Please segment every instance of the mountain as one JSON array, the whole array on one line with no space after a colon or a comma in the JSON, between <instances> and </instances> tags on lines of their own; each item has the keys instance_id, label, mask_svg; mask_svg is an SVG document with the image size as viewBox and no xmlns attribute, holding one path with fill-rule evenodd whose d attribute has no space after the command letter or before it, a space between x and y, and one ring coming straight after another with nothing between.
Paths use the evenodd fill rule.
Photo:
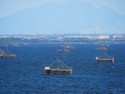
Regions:
<instances>
[{"instance_id":1,"label":"mountain","mask_svg":"<svg viewBox=\"0 0 125 94\"><path fill-rule=\"evenodd\" d=\"M62 4L50 3L43 5L39 7L32 8L16 12L16 13L10 16L0 18L0 34L38 34L36 33L43 34L48 34L59 33L57 34L66 33L74 33L72 34L79 33L101 33L105 34L118 33L125 33L125 26L124 28L125 20L125 15L121 15L109 9L104 7L102 8L97 8L90 4L86 3L75 2L73 3L68 3Z\"/></svg>"}]
</instances>

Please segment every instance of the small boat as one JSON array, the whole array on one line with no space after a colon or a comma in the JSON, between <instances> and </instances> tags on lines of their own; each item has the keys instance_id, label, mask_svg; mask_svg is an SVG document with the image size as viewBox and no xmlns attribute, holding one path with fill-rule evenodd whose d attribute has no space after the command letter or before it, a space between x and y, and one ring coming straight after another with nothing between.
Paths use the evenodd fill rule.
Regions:
<instances>
[{"instance_id":1,"label":"small boat","mask_svg":"<svg viewBox=\"0 0 125 94\"><path fill-rule=\"evenodd\" d=\"M61 62L58 58L55 62L48 66L46 66L44 70L46 74L68 74L66 75L72 74L72 68L71 68L62 62Z\"/></svg>"},{"instance_id":2,"label":"small boat","mask_svg":"<svg viewBox=\"0 0 125 94\"><path fill-rule=\"evenodd\" d=\"M97 62L114 62L114 57L112 57L108 55L105 53L104 52L102 56L97 56L96 59Z\"/></svg>"}]
</instances>

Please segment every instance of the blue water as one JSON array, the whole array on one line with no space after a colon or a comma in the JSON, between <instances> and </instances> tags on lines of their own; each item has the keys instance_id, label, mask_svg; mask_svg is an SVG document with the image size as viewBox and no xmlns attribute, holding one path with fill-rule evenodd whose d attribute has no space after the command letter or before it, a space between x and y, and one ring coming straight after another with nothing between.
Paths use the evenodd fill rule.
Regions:
<instances>
[{"instance_id":1,"label":"blue water","mask_svg":"<svg viewBox=\"0 0 125 94\"><path fill-rule=\"evenodd\" d=\"M31 43L27 46L22 45L18 47L11 46L11 45L6 48L17 55L17 59L0 59L0 94L125 94L125 44L111 44L109 45L107 53L115 57L115 63L98 63L95 61L95 57L100 53L94 49L98 46L91 44L67 43L74 47L68 54L64 53L59 54L55 51L64 43ZM73 75L45 75L44 70L43 72L44 67L50 64L54 61L56 57L59 57L63 62L72 67L73 71Z\"/></svg>"}]
</instances>

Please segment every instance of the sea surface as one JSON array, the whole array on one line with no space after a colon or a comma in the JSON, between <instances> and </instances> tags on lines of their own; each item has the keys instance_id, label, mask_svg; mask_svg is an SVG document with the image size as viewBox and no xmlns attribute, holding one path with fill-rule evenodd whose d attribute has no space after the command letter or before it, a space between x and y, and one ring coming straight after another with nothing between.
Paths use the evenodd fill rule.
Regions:
<instances>
[{"instance_id":1,"label":"sea surface","mask_svg":"<svg viewBox=\"0 0 125 94\"><path fill-rule=\"evenodd\" d=\"M0 94L125 94L125 44L111 44L107 46L108 50L105 52L109 55L114 57L116 62L112 63L97 63L95 59L95 57L101 54L102 52L96 50L97 45L95 44L70 43L52 42L44 42L40 43L30 43L27 45L21 45L17 46L9 45L3 49L7 49L11 52L17 55L16 59L0 59ZM72 67L73 71L72 75L46 75L44 72L44 67L49 65L54 62L57 57L66 64L71 67ZM57 51L61 46L66 44L70 45L74 48L72 49L71 49L69 53L57 53Z\"/></svg>"}]
</instances>

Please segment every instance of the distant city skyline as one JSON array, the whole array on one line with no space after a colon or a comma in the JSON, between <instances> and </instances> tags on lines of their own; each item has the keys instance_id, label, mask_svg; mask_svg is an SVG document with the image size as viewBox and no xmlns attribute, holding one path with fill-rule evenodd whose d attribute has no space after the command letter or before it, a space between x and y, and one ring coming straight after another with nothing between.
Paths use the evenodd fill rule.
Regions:
<instances>
[{"instance_id":1,"label":"distant city skyline","mask_svg":"<svg viewBox=\"0 0 125 94\"><path fill-rule=\"evenodd\" d=\"M124 3L125 5L125 0L35 0L19 0L21 1L14 0L8 1L10 0L1 0L0 3L0 35L7 34L58 34L96 34L94 33L101 34L125 34L125 8Z\"/></svg>"}]
</instances>

